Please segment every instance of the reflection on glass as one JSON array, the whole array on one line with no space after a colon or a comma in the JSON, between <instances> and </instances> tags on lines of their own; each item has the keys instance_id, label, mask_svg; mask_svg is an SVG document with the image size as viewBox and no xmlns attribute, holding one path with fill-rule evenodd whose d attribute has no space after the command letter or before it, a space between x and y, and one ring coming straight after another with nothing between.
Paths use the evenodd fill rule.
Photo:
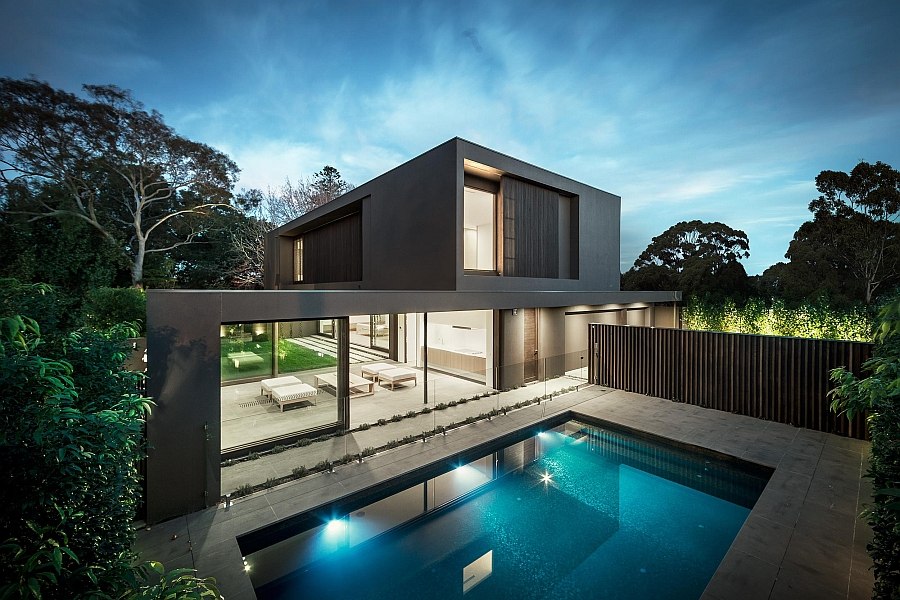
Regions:
<instances>
[{"instance_id":1,"label":"reflection on glass","mask_svg":"<svg viewBox=\"0 0 900 600\"><path fill-rule=\"evenodd\" d=\"M271 375L272 371L272 329L270 323L250 323L246 324L232 324L222 325L220 330L221 342L221 377L223 382L227 381Z\"/></svg>"},{"instance_id":2,"label":"reflection on glass","mask_svg":"<svg viewBox=\"0 0 900 600\"><path fill-rule=\"evenodd\" d=\"M465 566L463 570L463 594L467 593L480 583L489 577L493 570L493 549L489 551L471 563Z\"/></svg>"}]
</instances>

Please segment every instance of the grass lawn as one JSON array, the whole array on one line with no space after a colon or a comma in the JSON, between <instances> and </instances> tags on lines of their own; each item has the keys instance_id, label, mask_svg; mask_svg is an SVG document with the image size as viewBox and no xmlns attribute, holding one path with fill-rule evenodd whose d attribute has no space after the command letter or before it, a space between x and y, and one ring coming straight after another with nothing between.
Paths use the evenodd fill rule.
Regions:
<instances>
[{"instance_id":1,"label":"grass lawn","mask_svg":"<svg viewBox=\"0 0 900 600\"><path fill-rule=\"evenodd\" d=\"M223 340L222 345L221 377L223 381L268 376L272 374L271 361L272 341L246 342ZM336 366L337 362L335 358L325 355L321 356L316 352L284 340L279 340L279 373L288 373ZM248 352L259 356L262 360L258 362L245 362L236 368L233 359L229 359L228 355L237 352Z\"/></svg>"},{"instance_id":2,"label":"grass lawn","mask_svg":"<svg viewBox=\"0 0 900 600\"><path fill-rule=\"evenodd\" d=\"M279 340L279 372L284 373L337 366L337 359L327 355L322 355L312 350L302 347L283 339Z\"/></svg>"}]
</instances>

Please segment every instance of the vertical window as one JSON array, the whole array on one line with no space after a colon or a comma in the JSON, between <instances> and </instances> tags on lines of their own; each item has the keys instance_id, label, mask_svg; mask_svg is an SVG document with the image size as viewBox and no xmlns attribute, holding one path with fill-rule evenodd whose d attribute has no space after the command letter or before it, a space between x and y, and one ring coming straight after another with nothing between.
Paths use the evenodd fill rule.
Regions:
<instances>
[{"instance_id":1,"label":"vertical window","mask_svg":"<svg viewBox=\"0 0 900 600\"><path fill-rule=\"evenodd\" d=\"M495 194L465 186L464 191L463 239L464 249L464 270L471 270L495 271L495 229L494 225L495 205Z\"/></svg>"},{"instance_id":2,"label":"vertical window","mask_svg":"<svg viewBox=\"0 0 900 600\"><path fill-rule=\"evenodd\" d=\"M303 281L303 238L301 236L294 241L294 281L299 282Z\"/></svg>"}]
</instances>

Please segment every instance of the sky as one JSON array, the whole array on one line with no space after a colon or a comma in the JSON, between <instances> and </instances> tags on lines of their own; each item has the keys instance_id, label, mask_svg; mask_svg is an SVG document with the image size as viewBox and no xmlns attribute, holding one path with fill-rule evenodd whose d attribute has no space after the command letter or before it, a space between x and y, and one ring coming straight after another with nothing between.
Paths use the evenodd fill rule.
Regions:
<instances>
[{"instance_id":1,"label":"sky","mask_svg":"<svg viewBox=\"0 0 900 600\"><path fill-rule=\"evenodd\" d=\"M742 262L750 275L782 260L795 230L811 217L807 204L818 195L814 178L822 170L850 171L860 160L882 161L900 169L900 3L896 0L811 1L682 0L511 1L314 1L162 0L0 0L0 77L34 77L74 93L84 84L114 84L127 89L182 135L228 153L242 170L236 189L263 188L310 176L327 164L336 167L348 182L361 184L447 140L458 136L622 197L621 266L625 272L651 239L681 220L719 221L748 234L751 255Z\"/></svg>"}]
</instances>

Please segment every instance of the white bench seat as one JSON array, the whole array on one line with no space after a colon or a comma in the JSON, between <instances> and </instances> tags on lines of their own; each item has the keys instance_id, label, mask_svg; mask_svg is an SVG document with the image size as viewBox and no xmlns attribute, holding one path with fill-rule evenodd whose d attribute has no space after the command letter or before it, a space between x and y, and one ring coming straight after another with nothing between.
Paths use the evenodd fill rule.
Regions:
<instances>
[{"instance_id":1,"label":"white bench seat","mask_svg":"<svg viewBox=\"0 0 900 600\"><path fill-rule=\"evenodd\" d=\"M274 378L260 380L261 390L261 395L266 396L270 396L273 389L277 387L281 387L303 383L300 379L295 376L283 376Z\"/></svg>"},{"instance_id":2,"label":"white bench seat","mask_svg":"<svg viewBox=\"0 0 900 600\"><path fill-rule=\"evenodd\" d=\"M391 390L393 391L396 384L408 381L413 381L415 386L417 383L417 372L411 369L405 368L392 368L394 369L385 370L378 372L378 378L381 385L389 384Z\"/></svg>"},{"instance_id":3,"label":"white bench seat","mask_svg":"<svg viewBox=\"0 0 900 600\"><path fill-rule=\"evenodd\" d=\"M316 404L317 389L305 383L276 387L271 390L272 397L279 405L282 413L285 405L305 401L311 399L311 404Z\"/></svg>"}]
</instances>

